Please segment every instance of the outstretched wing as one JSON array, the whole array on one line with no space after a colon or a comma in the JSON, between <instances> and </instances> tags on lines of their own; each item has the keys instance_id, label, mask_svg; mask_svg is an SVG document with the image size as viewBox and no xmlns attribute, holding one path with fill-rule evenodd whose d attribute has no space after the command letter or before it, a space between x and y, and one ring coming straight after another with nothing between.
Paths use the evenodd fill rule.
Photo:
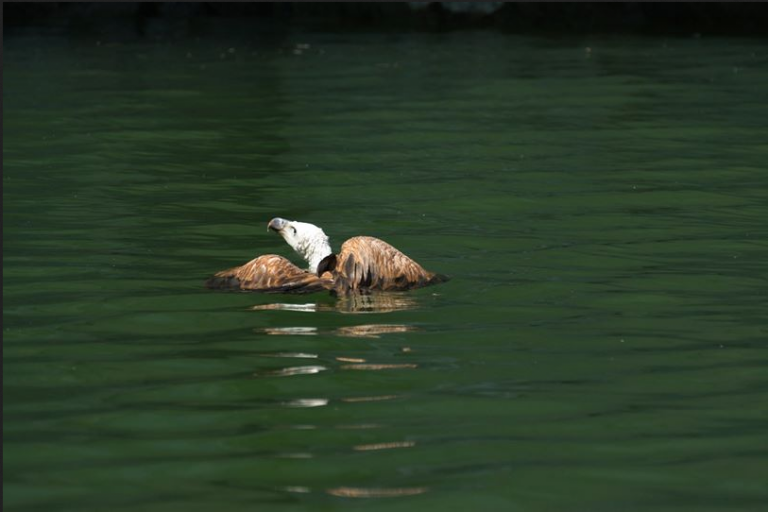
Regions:
<instances>
[{"instance_id":1,"label":"outstretched wing","mask_svg":"<svg viewBox=\"0 0 768 512\"><path fill-rule=\"evenodd\" d=\"M204 284L209 288L226 289L236 289L274 293L311 293L329 289L331 284L329 279L323 279L312 273L301 269L285 258L277 255L262 255L241 266L221 271L217 273Z\"/></svg>"},{"instance_id":2,"label":"outstretched wing","mask_svg":"<svg viewBox=\"0 0 768 512\"><path fill-rule=\"evenodd\" d=\"M342 246L339 254L335 256L335 261L331 261L326 264L332 270L335 291L351 292L372 290L391 291L399 291L417 288L445 281L447 277L429 272L413 260L389 244L376 238L364 236L348 239ZM321 275L324 269L319 269Z\"/></svg>"}]
</instances>

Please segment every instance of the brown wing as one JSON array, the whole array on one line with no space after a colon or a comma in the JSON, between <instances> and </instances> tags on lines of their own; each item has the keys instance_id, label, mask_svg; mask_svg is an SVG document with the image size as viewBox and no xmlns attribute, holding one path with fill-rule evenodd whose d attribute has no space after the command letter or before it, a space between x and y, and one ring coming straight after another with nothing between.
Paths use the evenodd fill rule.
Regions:
<instances>
[{"instance_id":1,"label":"brown wing","mask_svg":"<svg viewBox=\"0 0 768 512\"><path fill-rule=\"evenodd\" d=\"M323 279L312 273L301 269L285 258L277 255L262 255L241 266L221 271L206 281L205 285L209 288L217 288L236 289L274 293L311 293L328 289L331 285L330 279Z\"/></svg>"},{"instance_id":2,"label":"brown wing","mask_svg":"<svg viewBox=\"0 0 768 512\"><path fill-rule=\"evenodd\" d=\"M413 260L386 242L372 237L360 236L346 240L334 262L329 262L334 278L334 289L338 292L350 292L374 290L389 291L399 291L417 288L445 281L447 277L427 271Z\"/></svg>"}]
</instances>

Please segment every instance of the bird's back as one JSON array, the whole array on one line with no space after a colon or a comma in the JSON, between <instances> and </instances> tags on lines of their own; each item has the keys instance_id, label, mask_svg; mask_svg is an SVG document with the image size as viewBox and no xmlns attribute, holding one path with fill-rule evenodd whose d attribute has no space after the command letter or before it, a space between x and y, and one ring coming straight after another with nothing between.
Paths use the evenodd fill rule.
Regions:
<instances>
[{"instance_id":1,"label":"bird's back","mask_svg":"<svg viewBox=\"0 0 768 512\"><path fill-rule=\"evenodd\" d=\"M423 287L445 281L447 277L427 271L418 263L388 243L370 236L357 236L345 241L336 257L333 274L334 278L333 288L338 292L349 292L375 290L386 291L400 291Z\"/></svg>"}]
</instances>

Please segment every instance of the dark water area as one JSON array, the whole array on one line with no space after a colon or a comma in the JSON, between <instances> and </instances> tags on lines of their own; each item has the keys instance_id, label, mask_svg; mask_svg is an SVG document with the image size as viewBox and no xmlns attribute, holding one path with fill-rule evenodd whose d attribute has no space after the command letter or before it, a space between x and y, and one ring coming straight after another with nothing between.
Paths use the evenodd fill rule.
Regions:
<instances>
[{"instance_id":1,"label":"dark water area","mask_svg":"<svg viewBox=\"0 0 768 512\"><path fill-rule=\"evenodd\" d=\"M598 33L678 36L705 35L755 36L764 38L768 24L768 7L762 2L613 2L6 2L4 7L5 25L12 27L55 23L73 26L80 30L105 31L113 35L117 26L145 34L152 29L151 25L163 32L185 25L207 24L209 20L233 19L248 20L250 24L264 22L273 27L333 30L409 30L435 32L474 29L487 29L520 34L562 33L594 34Z\"/></svg>"},{"instance_id":2,"label":"dark water area","mask_svg":"<svg viewBox=\"0 0 768 512\"><path fill-rule=\"evenodd\" d=\"M289 32L260 38L233 21L193 37L115 39L20 29L4 40L3 199L3 425L4 505L10 510L383 510L761 510L768 501L766 480L768 209L768 45L764 39L628 37L618 36L529 37L482 32L435 34ZM338 300L324 293L302 296L216 292L201 287L209 274L269 252L300 260L265 224L276 215L322 225L335 248L352 235L367 234L384 239L452 281L413 292Z\"/></svg>"}]
</instances>

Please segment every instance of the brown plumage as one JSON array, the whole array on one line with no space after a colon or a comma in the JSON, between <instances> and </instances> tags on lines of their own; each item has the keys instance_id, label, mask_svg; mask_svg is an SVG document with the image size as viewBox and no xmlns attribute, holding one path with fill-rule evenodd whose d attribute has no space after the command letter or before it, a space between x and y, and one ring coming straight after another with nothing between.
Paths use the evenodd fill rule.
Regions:
<instances>
[{"instance_id":1,"label":"brown plumage","mask_svg":"<svg viewBox=\"0 0 768 512\"><path fill-rule=\"evenodd\" d=\"M271 293L311 293L326 290L331 284L329 279L323 280L315 274L301 269L282 256L270 254L258 257L243 265L218 272L204 284L209 288L250 290Z\"/></svg>"},{"instance_id":2,"label":"brown plumage","mask_svg":"<svg viewBox=\"0 0 768 512\"><path fill-rule=\"evenodd\" d=\"M389 244L377 238L366 236L358 236L345 241L339 253L325 258L318 267L318 273L332 278L333 282L332 289L338 293L350 293L374 291L403 291L422 287L446 281L447 277L427 271L413 260Z\"/></svg>"},{"instance_id":3,"label":"brown plumage","mask_svg":"<svg viewBox=\"0 0 768 512\"><path fill-rule=\"evenodd\" d=\"M263 292L306 293L328 290L335 294L363 294L375 291L404 291L447 281L448 277L427 271L413 260L386 242L369 236L356 236L344 242L338 254L333 254L327 236L320 228L311 224L276 218L269 221L268 228L280 234L309 264L310 270L303 270L281 256L273 255L260 256L241 266L219 272L206 282L206 287L259 291Z\"/></svg>"}]
</instances>

